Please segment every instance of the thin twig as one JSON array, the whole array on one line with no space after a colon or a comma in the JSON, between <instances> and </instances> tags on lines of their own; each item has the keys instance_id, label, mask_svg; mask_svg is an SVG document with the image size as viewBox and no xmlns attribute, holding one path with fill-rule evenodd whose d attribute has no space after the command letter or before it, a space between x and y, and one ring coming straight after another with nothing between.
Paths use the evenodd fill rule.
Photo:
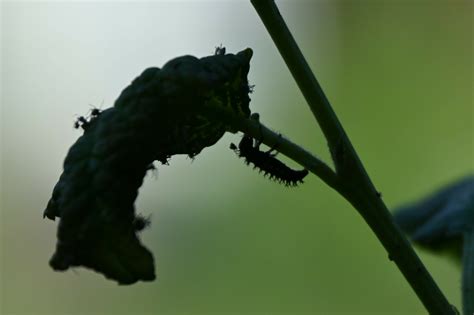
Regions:
<instances>
[{"instance_id":1,"label":"thin twig","mask_svg":"<svg viewBox=\"0 0 474 315\"><path fill-rule=\"evenodd\" d=\"M272 147L278 146L278 152L290 158L301 165L324 181L328 185L336 190L340 187L336 173L324 162L301 147L287 139L280 134L273 131L265 126L259 121L252 119L243 119L232 111L218 103L214 103L210 99L205 109L205 116L220 122L224 122L228 125L232 126L231 130L240 131L257 139L267 146Z\"/></svg>"},{"instance_id":2,"label":"thin twig","mask_svg":"<svg viewBox=\"0 0 474 315\"><path fill-rule=\"evenodd\" d=\"M455 310L451 306L418 257L409 243L395 224L390 214L371 181L331 106L280 14L273 0L250 0L267 29L309 105L327 140L335 164L338 177L337 185L332 186L354 206L372 229L389 254L390 259L394 261L414 290L430 314L455 314Z\"/></svg>"}]
</instances>

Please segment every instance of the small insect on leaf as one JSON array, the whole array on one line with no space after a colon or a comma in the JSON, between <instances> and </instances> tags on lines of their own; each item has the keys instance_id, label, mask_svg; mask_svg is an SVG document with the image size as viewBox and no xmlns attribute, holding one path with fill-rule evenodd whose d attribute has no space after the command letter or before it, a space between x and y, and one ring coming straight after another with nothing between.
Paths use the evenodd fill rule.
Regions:
<instances>
[{"instance_id":1,"label":"small insect on leaf","mask_svg":"<svg viewBox=\"0 0 474 315\"><path fill-rule=\"evenodd\" d=\"M79 116L74 123L74 128L76 129L83 128L81 129L86 130L89 124L89 121L83 116Z\"/></svg>"},{"instance_id":2,"label":"small insect on leaf","mask_svg":"<svg viewBox=\"0 0 474 315\"><path fill-rule=\"evenodd\" d=\"M253 93L255 88L255 85L254 84L252 85L249 84L248 87L249 93Z\"/></svg>"},{"instance_id":3,"label":"small insect on leaf","mask_svg":"<svg viewBox=\"0 0 474 315\"><path fill-rule=\"evenodd\" d=\"M145 216L137 214L133 222L133 224L134 230L138 232L143 230L147 228L151 225L151 218L150 216L146 217L143 217Z\"/></svg>"},{"instance_id":4,"label":"small insect on leaf","mask_svg":"<svg viewBox=\"0 0 474 315\"><path fill-rule=\"evenodd\" d=\"M222 43L221 45L216 47L215 49L215 53L213 54L218 55L225 55L226 51L226 48L222 46Z\"/></svg>"},{"instance_id":5,"label":"small insect on leaf","mask_svg":"<svg viewBox=\"0 0 474 315\"><path fill-rule=\"evenodd\" d=\"M90 113L91 118L95 118L99 116L101 112L101 110L97 108L93 108L91 111L91 115Z\"/></svg>"},{"instance_id":6,"label":"small insect on leaf","mask_svg":"<svg viewBox=\"0 0 474 315\"><path fill-rule=\"evenodd\" d=\"M273 179L288 186L297 186L298 184L303 182L304 177L308 174L308 170L293 170L275 157L272 149L268 151L261 151L259 147L261 142L255 140L249 136L245 135L240 142L238 147L231 142L230 149L234 150L239 156L244 158L246 164L254 163L254 168L258 168L261 173L263 171L265 176L269 175L269 179Z\"/></svg>"}]
</instances>

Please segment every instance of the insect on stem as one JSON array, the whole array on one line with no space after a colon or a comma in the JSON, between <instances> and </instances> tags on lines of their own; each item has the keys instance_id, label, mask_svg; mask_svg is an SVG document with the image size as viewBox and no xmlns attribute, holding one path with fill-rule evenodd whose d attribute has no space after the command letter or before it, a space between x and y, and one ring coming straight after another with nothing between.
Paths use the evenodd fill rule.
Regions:
<instances>
[{"instance_id":1,"label":"insect on stem","mask_svg":"<svg viewBox=\"0 0 474 315\"><path fill-rule=\"evenodd\" d=\"M297 186L298 184L303 182L303 178L308 174L308 170L293 170L275 157L277 155L271 152L275 150L273 148L265 152L260 150L261 141L255 140L250 136L244 135L239 144L238 147L232 143L229 147L236 152L239 157L243 157L247 165L251 163L254 165L254 168L258 168L260 172L264 172L264 176L269 175L269 178L285 184L287 186Z\"/></svg>"}]
</instances>

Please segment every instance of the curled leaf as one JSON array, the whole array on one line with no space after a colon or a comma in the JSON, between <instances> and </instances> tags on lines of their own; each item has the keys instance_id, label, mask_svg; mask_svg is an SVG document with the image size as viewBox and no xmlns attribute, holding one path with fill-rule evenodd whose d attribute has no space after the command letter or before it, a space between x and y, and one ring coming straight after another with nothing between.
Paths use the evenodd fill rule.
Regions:
<instances>
[{"instance_id":1,"label":"curled leaf","mask_svg":"<svg viewBox=\"0 0 474 315\"><path fill-rule=\"evenodd\" d=\"M419 201L401 208L395 211L394 218L397 223L404 231L408 233L413 241L428 248L436 250L454 246L459 253L464 232L474 228L474 176L471 175L442 188L429 196Z\"/></svg>"},{"instance_id":2,"label":"curled leaf","mask_svg":"<svg viewBox=\"0 0 474 315\"><path fill-rule=\"evenodd\" d=\"M186 56L173 59L161 68L148 68L124 90L112 108L96 112L88 119L81 117L80 126L85 132L71 147L64 162L64 170L53 190L52 196L43 215L52 220L59 216L56 250L49 264L56 270L64 271L73 266L83 266L99 272L121 284L130 284L140 280L147 281L155 279L154 262L151 252L142 245L137 233L146 226L136 214L134 204L144 177L155 159L165 164L173 154L197 155L204 148L216 143L226 131L232 131L231 127L222 122L213 120L206 116L204 109L209 102L228 108L236 114L246 118L250 115L247 77L252 50L247 49L237 54L222 54L201 58Z\"/></svg>"}]
</instances>

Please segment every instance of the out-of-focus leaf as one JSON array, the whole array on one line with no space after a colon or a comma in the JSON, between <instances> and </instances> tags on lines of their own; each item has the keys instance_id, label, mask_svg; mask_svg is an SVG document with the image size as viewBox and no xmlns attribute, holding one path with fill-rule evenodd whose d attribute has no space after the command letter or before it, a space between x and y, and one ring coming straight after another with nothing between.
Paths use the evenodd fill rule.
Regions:
<instances>
[{"instance_id":1,"label":"out-of-focus leaf","mask_svg":"<svg viewBox=\"0 0 474 315\"><path fill-rule=\"evenodd\" d=\"M414 242L431 249L444 249L449 246L454 246L460 251L462 241L463 233L469 229L474 227L474 176L470 175L439 190L418 202L400 208L395 211L394 218L397 223L411 238Z\"/></svg>"}]
</instances>

